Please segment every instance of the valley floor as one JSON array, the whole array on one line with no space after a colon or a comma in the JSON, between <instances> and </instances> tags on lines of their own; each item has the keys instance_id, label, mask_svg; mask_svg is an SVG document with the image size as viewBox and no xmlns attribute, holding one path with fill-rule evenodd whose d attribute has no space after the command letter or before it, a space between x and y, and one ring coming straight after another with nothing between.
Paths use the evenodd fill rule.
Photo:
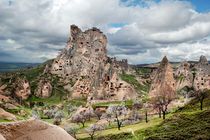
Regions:
<instances>
[{"instance_id":1,"label":"valley floor","mask_svg":"<svg viewBox=\"0 0 210 140\"><path fill-rule=\"evenodd\" d=\"M144 121L141 122L133 125L129 125L122 127L121 126L121 130L119 130L116 128L107 129L102 131L96 132L96 136L99 137L104 137L109 135L113 135L114 133L114 135L126 133L130 133L130 134L134 135L135 131L140 130L146 129L150 127L153 127L161 123L163 119L155 117L157 118L153 118L147 123ZM89 137L91 137L87 134L89 133L79 133L81 134L77 134L77 138L80 139L85 139Z\"/></svg>"},{"instance_id":2,"label":"valley floor","mask_svg":"<svg viewBox=\"0 0 210 140\"><path fill-rule=\"evenodd\" d=\"M179 108L174 112L167 114L167 118L164 120L161 119L156 116L152 117L148 123L143 122L143 121L137 124L125 126L126 127L122 127L120 131L116 128L109 129L102 131L97 132L95 136L95 139L100 140L112 140L116 139L125 140L141 140L145 139L152 140L168 140L172 139L179 140L209 140L210 138L210 97L209 97L204 101L204 106L206 107L202 110L200 110L198 101L194 100L186 106ZM86 133L79 133L81 134L77 134L77 138L80 139L86 140L90 139L89 135Z\"/></svg>"}]
</instances>

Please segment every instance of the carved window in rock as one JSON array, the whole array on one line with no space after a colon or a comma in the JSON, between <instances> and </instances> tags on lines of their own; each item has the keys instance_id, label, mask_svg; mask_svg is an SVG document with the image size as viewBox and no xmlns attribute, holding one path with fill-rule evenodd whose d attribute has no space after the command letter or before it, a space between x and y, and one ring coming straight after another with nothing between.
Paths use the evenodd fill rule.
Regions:
<instances>
[{"instance_id":1,"label":"carved window in rock","mask_svg":"<svg viewBox=\"0 0 210 140\"><path fill-rule=\"evenodd\" d=\"M110 77L107 75L105 76L106 80L106 81L110 81Z\"/></svg>"},{"instance_id":2,"label":"carved window in rock","mask_svg":"<svg viewBox=\"0 0 210 140\"><path fill-rule=\"evenodd\" d=\"M113 83L111 81L111 89L113 87Z\"/></svg>"}]
</instances>

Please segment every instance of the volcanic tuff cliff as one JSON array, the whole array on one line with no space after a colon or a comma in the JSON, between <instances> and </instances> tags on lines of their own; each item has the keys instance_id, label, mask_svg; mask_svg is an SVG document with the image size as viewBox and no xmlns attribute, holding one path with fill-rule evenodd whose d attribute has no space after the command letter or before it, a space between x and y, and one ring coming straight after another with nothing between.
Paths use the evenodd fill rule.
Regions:
<instances>
[{"instance_id":1,"label":"volcanic tuff cliff","mask_svg":"<svg viewBox=\"0 0 210 140\"><path fill-rule=\"evenodd\" d=\"M175 72L175 76L177 79L176 89L179 90L183 88L184 87L192 87L193 85L193 75L191 71L191 67L190 63L189 63L185 61L183 62L182 62Z\"/></svg>"},{"instance_id":2,"label":"volcanic tuff cliff","mask_svg":"<svg viewBox=\"0 0 210 140\"><path fill-rule=\"evenodd\" d=\"M152 97L156 95L160 91L158 91L162 85L166 84L172 88L174 91L175 89L176 82L173 75L173 70L166 56L162 59L162 60L157 70L157 71L154 72L154 78L153 76L151 87L149 92L149 96Z\"/></svg>"},{"instance_id":3,"label":"volcanic tuff cliff","mask_svg":"<svg viewBox=\"0 0 210 140\"><path fill-rule=\"evenodd\" d=\"M72 94L72 98L79 98L84 97L90 100L121 100L132 99L136 97L136 93L133 87L119 78L119 73L121 73L128 70L127 60L117 61L116 58L109 58L107 55L107 51L106 47L107 43L107 38L99 29L95 28L90 29L83 32L83 31L73 24L70 28L71 35L67 43L67 46L63 49L59 55L54 61L51 66L52 67L47 66L45 71L49 71L50 73L58 76L61 78L63 78L66 84L65 88L69 90Z\"/></svg>"},{"instance_id":4,"label":"volcanic tuff cliff","mask_svg":"<svg viewBox=\"0 0 210 140\"><path fill-rule=\"evenodd\" d=\"M209 65L206 57L205 56L201 56L199 61L198 64L195 65L194 69L195 77L194 75L193 87L197 90L210 89L210 65Z\"/></svg>"}]
</instances>

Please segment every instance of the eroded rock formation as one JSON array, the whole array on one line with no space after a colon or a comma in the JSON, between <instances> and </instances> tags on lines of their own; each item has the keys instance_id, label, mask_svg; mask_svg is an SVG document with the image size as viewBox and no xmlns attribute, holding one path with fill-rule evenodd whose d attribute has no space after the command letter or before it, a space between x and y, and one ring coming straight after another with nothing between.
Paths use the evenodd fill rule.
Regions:
<instances>
[{"instance_id":1,"label":"eroded rock formation","mask_svg":"<svg viewBox=\"0 0 210 140\"><path fill-rule=\"evenodd\" d=\"M166 85L170 87L175 91L176 86L176 82L173 75L173 71L172 67L169 62L166 56L162 59L162 60L157 70L154 74L154 79L152 79L152 82L151 87L149 92L149 96L152 97L156 96L156 93L157 95L159 91L161 86L164 85Z\"/></svg>"},{"instance_id":2,"label":"eroded rock formation","mask_svg":"<svg viewBox=\"0 0 210 140\"><path fill-rule=\"evenodd\" d=\"M29 121L24 121L13 123L8 123L0 124L0 133L2 136L3 137L8 140L29 140L76 140L71 136L66 132L66 131L59 127L54 125L49 124L45 122L38 120L27 120Z\"/></svg>"},{"instance_id":3,"label":"eroded rock formation","mask_svg":"<svg viewBox=\"0 0 210 140\"><path fill-rule=\"evenodd\" d=\"M182 62L180 66L178 66L177 70L175 72L175 76L177 80L176 86L176 90L179 90L185 87L192 87L193 83L193 75L191 71L190 63L189 63L185 61L183 62Z\"/></svg>"},{"instance_id":4,"label":"eroded rock formation","mask_svg":"<svg viewBox=\"0 0 210 140\"><path fill-rule=\"evenodd\" d=\"M195 73L193 85L196 90L210 89L210 65L209 65L207 60L205 56L201 56L199 61L198 64L195 65L194 69L194 73Z\"/></svg>"},{"instance_id":5,"label":"eroded rock formation","mask_svg":"<svg viewBox=\"0 0 210 140\"><path fill-rule=\"evenodd\" d=\"M89 100L96 100L101 98L101 94L105 94L103 99L116 100L120 100L134 98L136 97L136 93L131 85L120 80L118 74L128 69L128 65L127 60L117 61L116 58L109 58L107 55L107 51L106 47L107 43L107 38L99 29L95 28L90 29L83 32L77 26L73 25L71 27L71 35L67 43L67 45L60 54L54 61L51 67L50 73L57 75L66 80L67 85L72 83L71 92L73 98L85 98L90 97ZM69 86L67 86L69 90Z\"/></svg>"},{"instance_id":6,"label":"eroded rock formation","mask_svg":"<svg viewBox=\"0 0 210 140\"><path fill-rule=\"evenodd\" d=\"M50 82L51 81L45 80L47 79L43 79L39 81L37 88L35 91L35 95L38 97L43 98L47 98L51 96L52 92L52 86Z\"/></svg>"},{"instance_id":7,"label":"eroded rock formation","mask_svg":"<svg viewBox=\"0 0 210 140\"><path fill-rule=\"evenodd\" d=\"M27 97L29 97L31 93L29 81L25 78L17 78L15 82L15 90L14 92L17 97L22 100L25 100L29 98Z\"/></svg>"}]
</instances>

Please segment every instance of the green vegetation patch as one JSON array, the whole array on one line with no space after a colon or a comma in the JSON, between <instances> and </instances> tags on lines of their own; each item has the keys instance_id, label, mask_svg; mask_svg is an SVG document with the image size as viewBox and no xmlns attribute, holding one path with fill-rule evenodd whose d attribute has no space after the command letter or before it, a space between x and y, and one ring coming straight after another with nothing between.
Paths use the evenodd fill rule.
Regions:
<instances>
[{"instance_id":1,"label":"green vegetation patch","mask_svg":"<svg viewBox=\"0 0 210 140\"><path fill-rule=\"evenodd\" d=\"M138 75L149 74L151 73L151 69L149 68L143 67L139 67L141 68L135 68L135 70Z\"/></svg>"},{"instance_id":2,"label":"green vegetation patch","mask_svg":"<svg viewBox=\"0 0 210 140\"><path fill-rule=\"evenodd\" d=\"M140 84L136 79L134 75L128 74L123 73L123 74L120 75L121 79L124 81L125 81L130 84L134 86L135 90L140 94L142 94L142 91L146 93L150 92L149 91L150 85L149 83L144 83L144 85Z\"/></svg>"},{"instance_id":3,"label":"green vegetation patch","mask_svg":"<svg viewBox=\"0 0 210 140\"><path fill-rule=\"evenodd\" d=\"M133 103L133 101L132 100L129 100L125 101L116 101L106 102L96 103L92 105L94 107L92 108L103 107L107 107L111 105L124 105L128 107L132 107Z\"/></svg>"}]
</instances>

